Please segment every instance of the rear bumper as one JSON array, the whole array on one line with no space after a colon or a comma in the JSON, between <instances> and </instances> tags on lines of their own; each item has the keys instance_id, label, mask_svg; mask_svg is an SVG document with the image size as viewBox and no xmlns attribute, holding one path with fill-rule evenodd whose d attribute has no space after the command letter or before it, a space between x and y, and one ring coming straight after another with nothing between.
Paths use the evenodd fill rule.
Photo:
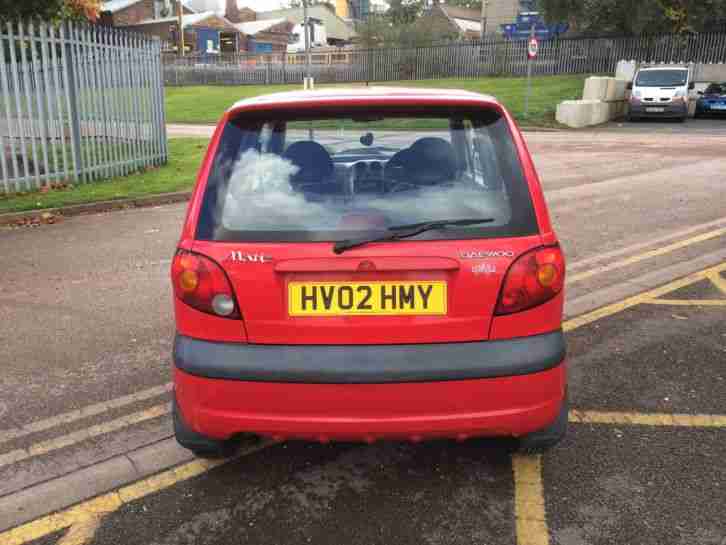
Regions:
<instances>
[{"instance_id":1,"label":"rear bumper","mask_svg":"<svg viewBox=\"0 0 726 545\"><path fill-rule=\"evenodd\" d=\"M525 376L433 383L365 384L334 385L228 381L195 377L179 370L175 370L175 391L178 408L187 427L204 437L222 440L244 433L273 437L278 440L301 439L325 442L332 440L374 441L382 439L401 439L414 441L433 438L451 438L464 439L477 436L520 437L549 426L557 417L565 397L566 383L566 368L564 363L550 370Z\"/></svg>"},{"instance_id":2,"label":"rear bumper","mask_svg":"<svg viewBox=\"0 0 726 545\"><path fill-rule=\"evenodd\" d=\"M696 107L696 113L698 114L720 116L726 115L726 109L713 109L712 105L706 104L698 103Z\"/></svg>"},{"instance_id":3,"label":"rear bumper","mask_svg":"<svg viewBox=\"0 0 726 545\"><path fill-rule=\"evenodd\" d=\"M426 381L363 383L318 383L235 380L197 376L177 367L174 375L176 399L180 415L189 429L203 437L221 440L243 433L249 433L283 439L375 441L381 439L416 440L443 437L463 439L476 436L500 436L519 437L545 428L557 418L566 394L566 367L561 357L556 364L542 365L546 369L515 375L468 379L446 379ZM315 360L306 360L309 367L319 367ZM340 364L354 368L349 359ZM426 362L412 362L420 367ZM482 358L479 367L486 367Z\"/></svg>"},{"instance_id":4,"label":"rear bumper","mask_svg":"<svg viewBox=\"0 0 726 545\"><path fill-rule=\"evenodd\" d=\"M688 104L681 102L677 103L650 103L630 104L630 115L634 117L654 117L652 118L667 117L680 118L688 115ZM659 112L647 111L653 108L663 109L663 112Z\"/></svg>"},{"instance_id":5,"label":"rear bumper","mask_svg":"<svg viewBox=\"0 0 726 545\"><path fill-rule=\"evenodd\" d=\"M204 378L243 381L289 383L346 384L378 384L408 382L450 381L527 375L547 370L559 365L565 358L565 343L561 330L546 334L507 340L481 342L401 345L356 345L334 346L308 345L259 345L205 341L177 335L174 348L174 360L176 368L188 374Z\"/></svg>"}]
</instances>

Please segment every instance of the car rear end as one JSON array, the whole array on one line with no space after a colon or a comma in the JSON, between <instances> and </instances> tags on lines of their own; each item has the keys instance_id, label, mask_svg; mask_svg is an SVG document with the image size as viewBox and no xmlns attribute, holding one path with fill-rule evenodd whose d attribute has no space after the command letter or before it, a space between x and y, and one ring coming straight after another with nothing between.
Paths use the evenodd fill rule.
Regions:
<instances>
[{"instance_id":1,"label":"car rear end","mask_svg":"<svg viewBox=\"0 0 726 545\"><path fill-rule=\"evenodd\" d=\"M565 262L548 216L539 181L522 137L507 112L493 99L461 92L371 91L326 95L322 92L284 95L240 103L224 116L208 149L172 268L177 332L174 354L176 431L181 444L200 452L243 434L321 441L448 438L483 436L523 437L550 428L566 410L565 346L561 329ZM449 220L447 227L430 226L429 222Z\"/></svg>"}]
</instances>

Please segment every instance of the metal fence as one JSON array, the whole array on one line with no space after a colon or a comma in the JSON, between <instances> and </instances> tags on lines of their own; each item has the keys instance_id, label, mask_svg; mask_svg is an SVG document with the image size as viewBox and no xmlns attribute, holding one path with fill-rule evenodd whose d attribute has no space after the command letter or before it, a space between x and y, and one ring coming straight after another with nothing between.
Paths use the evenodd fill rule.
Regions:
<instances>
[{"instance_id":1,"label":"metal fence","mask_svg":"<svg viewBox=\"0 0 726 545\"><path fill-rule=\"evenodd\" d=\"M312 74L320 83L414 80L449 77L468 78L491 76L524 76L527 71L527 42L507 40L492 35L481 42L453 43L414 48L343 49L328 51L314 51L312 55ZM533 65L533 73L537 75L595 73L608 73L614 71L618 61L626 59L644 62L696 62L707 63L726 62L726 33L712 33L687 36L675 35L653 35L633 37L561 38L541 42L537 60ZM302 83L305 72L305 56L301 54L234 55L205 55L180 57L170 56L164 58L164 80L167 85L187 85L214 84L225 85Z\"/></svg>"},{"instance_id":2,"label":"metal fence","mask_svg":"<svg viewBox=\"0 0 726 545\"><path fill-rule=\"evenodd\" d=\"M126 174L166 162L167 150L159 40L104 27L73 23L57 25L34 21L9 23L0 26L0 193L30 190L56 183L77 183Z\"/></svg>"}]
</instances>

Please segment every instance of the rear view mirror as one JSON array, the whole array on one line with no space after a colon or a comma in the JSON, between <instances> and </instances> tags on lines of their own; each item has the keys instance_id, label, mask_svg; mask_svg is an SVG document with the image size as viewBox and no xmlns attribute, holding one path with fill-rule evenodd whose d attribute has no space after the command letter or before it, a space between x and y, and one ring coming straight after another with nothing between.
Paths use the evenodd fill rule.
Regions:
<instances>
[{"instance_id":1,"label":"rear view mirror","mask_svg":"<svg viewBox=\"0 0 726 545\"><path fill-rule=\"evenodd\" d=\"M690 82L688 88L690 90L696 89L695 88L695 82Z\"/></svg>"},{"instance_id":2,"label":"rear view mirror","mask_svg":"<svg viewBox=\"0 0 726 545\"><path fill-rule=\"evenodd\" d=\"M702 91L698 91L697 94L703 96L704 94L704 92Z\"/></svg>"},{"instance_id":3,"label":"rear view mirror","mask_svg":"<svg viewBox=\"0 0 726 545\"><path fill-rule=\"evenodd\" d=\"M632 90L633 88L633 82L628 82L627 86L627 90Z\"/></svg>"}]
</instances>

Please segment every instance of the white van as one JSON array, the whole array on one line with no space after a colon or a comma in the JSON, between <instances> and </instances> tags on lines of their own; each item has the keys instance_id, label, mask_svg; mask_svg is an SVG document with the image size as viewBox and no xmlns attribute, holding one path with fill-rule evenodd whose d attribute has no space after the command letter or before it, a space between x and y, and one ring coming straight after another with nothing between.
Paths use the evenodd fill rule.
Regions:
<instances>
[{"instance_id":1,"label":"white van","mask_svg":"<svg viewBox=\"0 0 726 545\"><path fill-rule=\"evenodd\" d=\"M637 72L633 82L627 86L631 91L628 117L629 121L647 117L654 117L673 118L683 122L688 116L688 110L689 90L694 89L694 84L690 79L690 73L688 67L674 66L641 68Z\"/></svg>"}]
</instances>

